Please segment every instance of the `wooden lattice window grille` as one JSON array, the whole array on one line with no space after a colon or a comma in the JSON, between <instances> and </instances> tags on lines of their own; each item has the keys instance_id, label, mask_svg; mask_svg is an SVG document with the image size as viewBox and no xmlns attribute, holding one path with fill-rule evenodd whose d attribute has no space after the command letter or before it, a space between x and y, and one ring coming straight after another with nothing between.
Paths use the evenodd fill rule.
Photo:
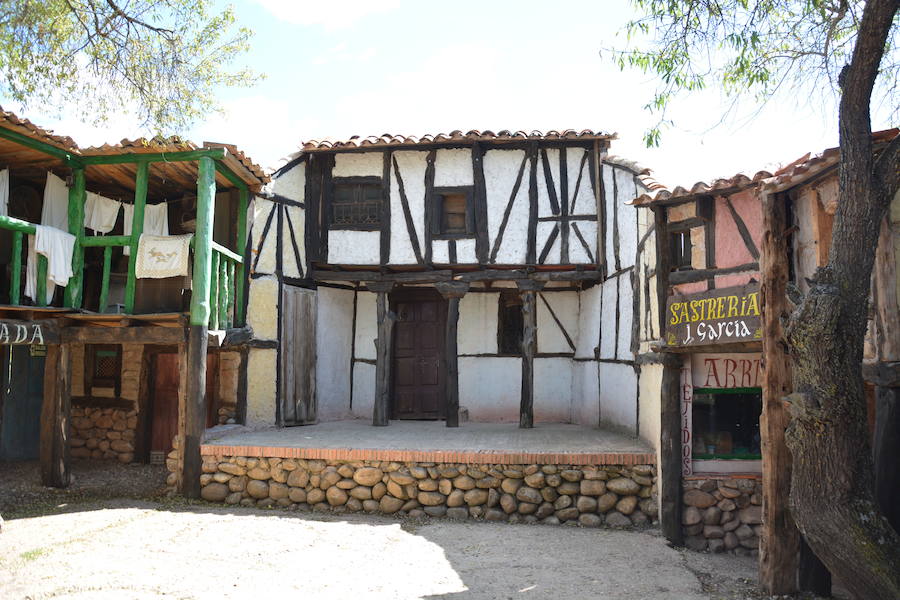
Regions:
<instances>
[{"instance_id":1,"label":"wooden lattice window grille","mask_svg":"<svg viewBox=\"0 0 900 600\"><path fill-rule=\"evenodd\" d=\"M121 395L121 372L122 364L121 345L91 345L86 347L85 358L85 387L87 391L99 388L114 389L116 398Z\"/></svg>"},{"instance_id":2,"label":"wooden lattice window grille","mask_svg":"<svg viewBox=\"0 0 900 600\"><path fill-rule=\"evenodd\" d=\"M335 229L357 229L374 230L379 228L381 222L382 188L380 181L376 182L372 181L352 182L345 181L334 184L334 192L331 205L331 227Z\"/></svg>"}]
</instances>

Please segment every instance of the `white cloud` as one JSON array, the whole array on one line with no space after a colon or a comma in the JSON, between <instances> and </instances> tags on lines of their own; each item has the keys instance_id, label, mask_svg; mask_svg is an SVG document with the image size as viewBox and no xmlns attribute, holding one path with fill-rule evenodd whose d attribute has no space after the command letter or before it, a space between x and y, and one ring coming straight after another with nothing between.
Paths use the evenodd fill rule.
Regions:
<instances>
[{"instance_id":1,"label":"white cloud","mask_svg":"<svg viewBox=\"0 0 900 600\"><path fill-rule=\"evenodd\" d=\"M399 0L330 0L326 1L310 0L305 1L289 0L255 0L280 21L301 25L319 25L329 30L345 28L372 14L392 11L399 6Z\"/></svg>"}]
</instances>

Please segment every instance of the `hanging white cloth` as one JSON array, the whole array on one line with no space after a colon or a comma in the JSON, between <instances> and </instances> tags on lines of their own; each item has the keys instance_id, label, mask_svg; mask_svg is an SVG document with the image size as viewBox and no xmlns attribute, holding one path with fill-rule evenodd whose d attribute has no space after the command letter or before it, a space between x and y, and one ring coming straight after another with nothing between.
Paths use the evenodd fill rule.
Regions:
<instances>
[{"instance_id":1,"label":"hanging white cloth","mask_svg":"<svg viewBox=\"0 0 900 600\"><path fill-rule=\"evenodd\" d=\"M47 271L46 300L52 299L56 285L66 286L73 274L72 267L72 258L76 237L64 231L55 228L39 225L35 225L36 231L35 236L28 236L28 252L25 295L37 302L36 294L37 290L37 255L44 255L48 260Z\"/></svg>"},{"instance_id":2,"label":"hanging white cloth","mask_svg":"<svg viewBox=\"0 0 900 600\"><path fill-rule=\"evenodd\" d=\"M43 202L41 221L42 225L49 226L64 231L68 231L68 189L64 181L52 173L48 171L45 187Z\"/></svg>"},{"instance_id":3,"label":"hanging white cloth","mask_svg":"<svg viewBox=\"0 0 900 600\"><path fill-rule=\"evenodd\" d=\"M9 184L9 169L3 169L0 173L0 215L7 216L8 212Z\"/></svg>"},{"instance_id":4,"label":"hanging white cloth","mask_svg":"<svg viewBox=\"0 0 900 600\"><path fill-rule=\"evenodd\" d=\"M139 241L135 274L137 278L163 278L181 276L188 276L189 270L190 244L193 234L173 236L159 236L142 234Z\"/></svg>"},{"instance_id":5,"label":"hanging white cloth","mask_svg":"<svg viewBox=\"0 0 900 600\"><path fill-rule=\"evenodd\" d=\"M95 232L104 234L108 233L114 228L118 215L122 203L88 191L86 195L84 225L88 228L94 230Z\"/></svg>"},{"instance_id":6,"label":"hanging white cloth","mask_svg":"<svg viewBox=\"0 0 900 600\"><path fill-rule=\"evenodd\" d=\"M169 235L168 218L168 208L167 203L163 202L155 205L145 205L144 214L144 221L142 234L165 236ZM124 235L131 235L134 215L134 205L123 204L124 216ZM125 255L130 255L130 247L126 246L123 251Z\"/></svg>"}]
</instances>

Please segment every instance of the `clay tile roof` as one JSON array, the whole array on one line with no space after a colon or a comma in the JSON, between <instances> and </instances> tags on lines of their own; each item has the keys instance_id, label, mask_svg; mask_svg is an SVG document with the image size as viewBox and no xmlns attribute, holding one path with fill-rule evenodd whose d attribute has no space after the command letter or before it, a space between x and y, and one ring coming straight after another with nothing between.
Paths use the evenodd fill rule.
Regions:
<instances>
[{"instance_id":1,"label":"clay tile roof","mask_svg":"<svg viewBox=\"0 0 900 600\"><path fill-rule=\"evenodd\" d=\"M751 176L743 173L739 173L729 178L718 178L710 182L698 181L689 187L677 186L672 189L659 185L655 188L651 188L650 193L643 194L630 203L637 206L645 206L660 203L671 204L690 200L697 196L715 194L730 194L756 185L756 184L773 176L769 171L759 171Z\"/></svg>"},{"instance_id":2,"label":"clay tile roof","mask_svg":"<svg viewBox=\"0 0 900 600\"><path fill-rule=\"evenodd\" d=\"M374 146L379 147L413 146L427 144L457 143L483 141L497 142L512 141L547 140L614 139L614 134L586 129L579 131L569 129L561 131L552 130L547 132L535 131L528 132L522 131L499 130L498 132L473 130L464 133L460 130L455 130L448 133L425 134L420 136L391 134L363 137L355 135L343 140L309 140L301 143L301 149L306 152L347 149L355 149Z\"/></svg>"},{"instance_id":3,"label":"clay tile roof","mask_svg":"<svg viewBox=\"0 0 900 600\"><path fill-rule=\"evenodd\" d=\"M50 130L42 128L34 124L27 119L21 118L11 112L3 110L0 106L0 124L7 128L32 138L57 147L64 150L77 152L78 147L75 141L71 137L56 135Z\"/></svg>"},{"instance_id":4,"label":"clay tile roof","mask_svg":"<svg viewBox=\"0 0 900 600\"><path fill-rule=\"evenodd\" d=\"M653 177L651 169L648 168L635 161L616 155L605 155L602 159L603 163L609 164L625 168L633 172L644 187L651 191L662 190L666 190L665 186L658 181Z\"/></svg>"}]
</instances>

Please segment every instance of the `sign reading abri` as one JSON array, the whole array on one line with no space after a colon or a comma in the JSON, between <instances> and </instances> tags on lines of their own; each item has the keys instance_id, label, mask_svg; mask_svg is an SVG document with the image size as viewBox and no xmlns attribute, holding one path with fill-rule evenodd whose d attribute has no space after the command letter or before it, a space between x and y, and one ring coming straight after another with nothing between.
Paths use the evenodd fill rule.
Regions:
<instances>
[{"instance_id":1,"label":"sign reading abri","mask_svg":"<svg viewBox=\"0 0 900 600\"><path fill-rule=\"evenodd\" d=\"M667 303L667 323L665 339L667 346L692 346L761 340L759 289L758 283L751 283L744 286L718 289L691 295L677 295L670 297Z\"/></svg>"},{"instance_id":2,"label":"sign reading abri","mask_svg":"<svg viewBox=\"0 0 900 600\"><path fill-rule=\"evenodd\" d=\"M59 331L56 325L43 321L39 322L33 321L0 320L0 345L28 345L37 344L42 345L59 343Z\"/></svg>"}]
</instances>

